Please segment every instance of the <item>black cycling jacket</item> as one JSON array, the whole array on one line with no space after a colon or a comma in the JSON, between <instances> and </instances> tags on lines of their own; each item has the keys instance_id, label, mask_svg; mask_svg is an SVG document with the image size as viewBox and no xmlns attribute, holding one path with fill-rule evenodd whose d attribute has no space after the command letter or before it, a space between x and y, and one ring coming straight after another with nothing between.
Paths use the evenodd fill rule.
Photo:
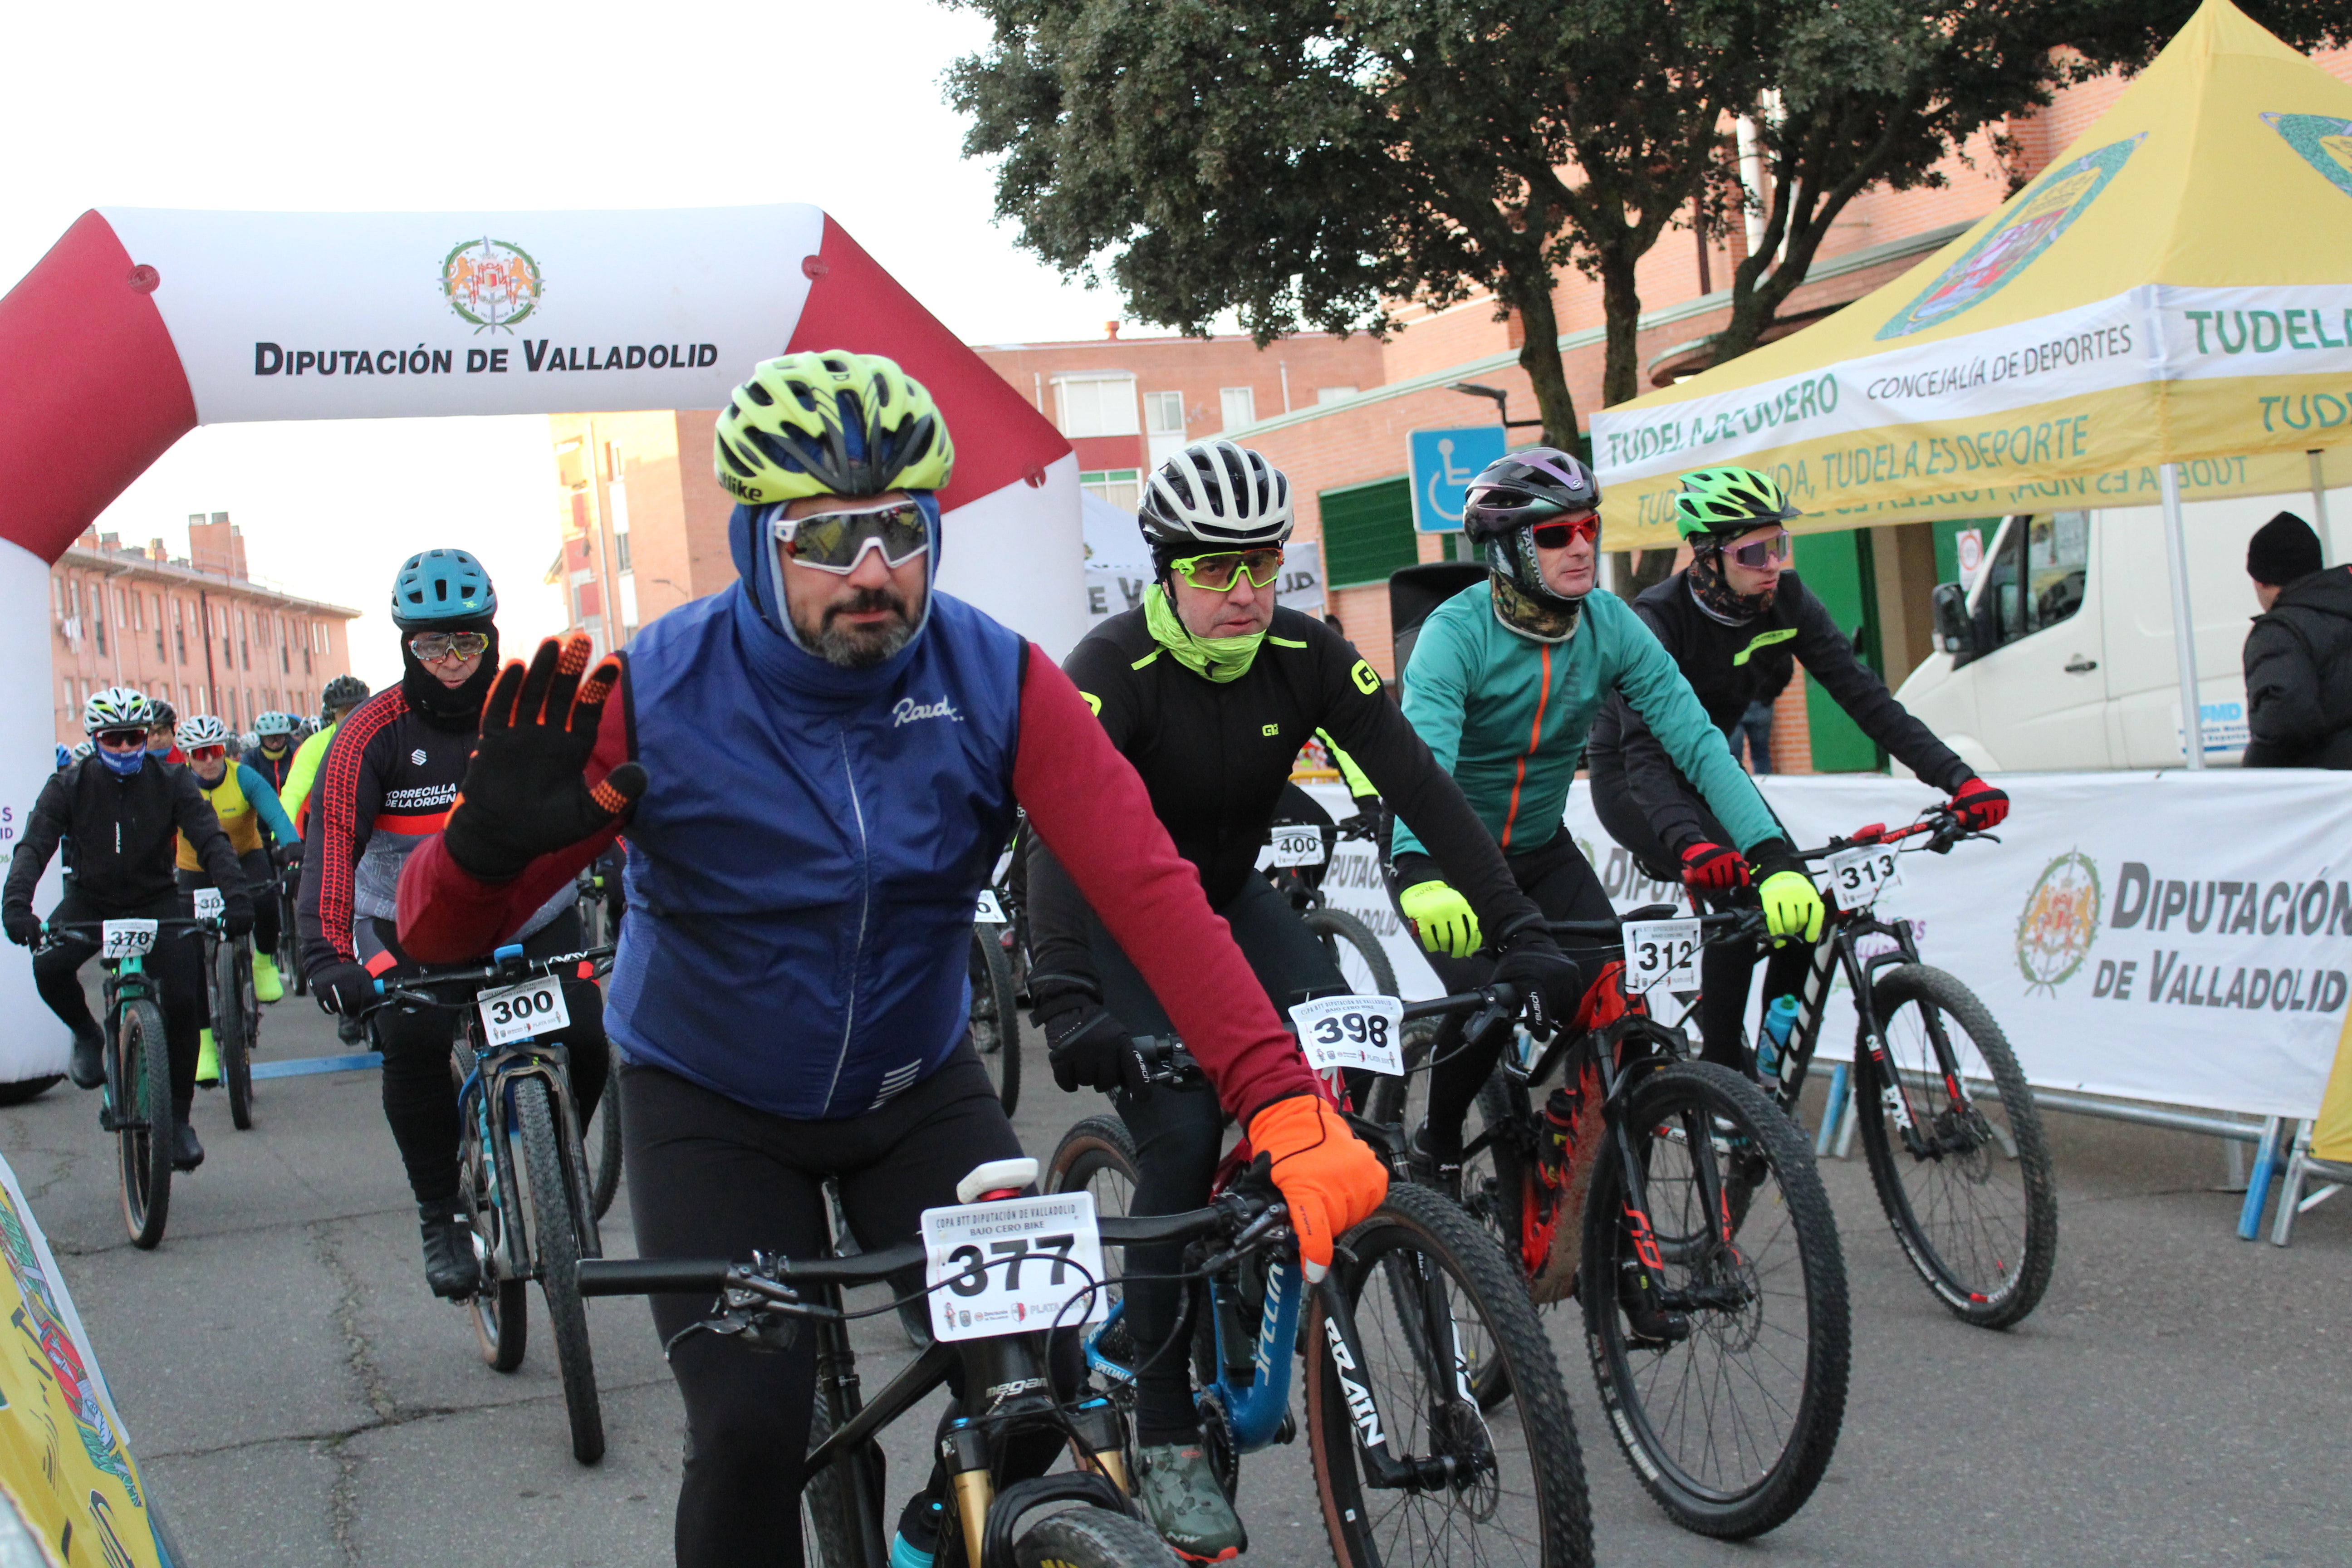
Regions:
<instances>
[{"instance_id":1,"label":"black cycling jacket","mask_svg":"<svg viewBox=\"0 0 2352 1568\"><path fill-rule=\"evenodd\" d=\"M10 858L0 910L31 910L37 885L61 837L70 835L74 850L66 880L100 912L139 910L175 894L176 837L184 834L212 881L229 906L251 907L237 856L189 766L164 763L152 755L136 774L120 779L94 755L53 774L37 797L24 836Z\"/></svg>"},{"instance_id":2,"label":"black cycling jacket","mask_svg":"<svg viewBox=\"0 0 2352 1568\"><path fill-rule=\"evenodd\" d=\"M1728 626L1705 612L1687 588L1687 572L1678 572L1638 596L1632 607L1670 653L1716 725L1728 736L1751 701L1786 687L1792 658L1804 668L1869 737L1929 784L1948 794L1971 775L1971 769L1896 701L1879 677L1861 661L1822 603L1791 571L1782 573L1772 605L1743 625ZM1587 755L1594 795L1629 790L1664 845L1675 853L1712 837L1697 791L1676 770L1659 741L1622 697L1611 698L1592 728Z\"/></svg>"},{"instance_id":3,"label":"black cycling jacket","mask_svg":"<svg viewBox=\"0 0 2352 1568\"><path fill-rule=\"evenodd\" d=\"M1277 606L1264 643L1248 670L1232 682L1215 683L1181 664L1153 639L1141 609L1111 617L1082 640L1065 662L1066 671L1095 709L1113 744L1137 770L1179 853L1197 868L1212 909L1230 902L1252 876L1298 751L1318 729L1328 731L1430 849L1490 933L1500 936L1541 914L1517 889L1495 842L1352 645L1316 617ZM1027 889L1035 972L1091 977L1081 896L1040 838L1032 837Z\"/></svg>"}]
</instances>

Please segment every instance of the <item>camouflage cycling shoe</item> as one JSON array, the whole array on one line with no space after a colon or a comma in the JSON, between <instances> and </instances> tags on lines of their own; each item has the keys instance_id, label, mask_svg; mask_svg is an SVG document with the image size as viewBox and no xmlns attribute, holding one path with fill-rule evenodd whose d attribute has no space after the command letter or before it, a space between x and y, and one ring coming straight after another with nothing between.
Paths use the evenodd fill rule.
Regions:
<instances>
[{"instance_id":1,"label":"camouflage cycling shoe","mask_svg":"<svg viewBox=\"0 0 2352 1568\"><path fill-rule=\"evenodd\" d=\"M1140 1495L1151 1523L1165 1543L1185 1560L1199 1563L1218 1563L1235 1557L1247 1547L1247 1535L1216 1479L1202 1444L1197 1442L1145 1446L1140 1449Z\"/></svg>"}]
</instances>

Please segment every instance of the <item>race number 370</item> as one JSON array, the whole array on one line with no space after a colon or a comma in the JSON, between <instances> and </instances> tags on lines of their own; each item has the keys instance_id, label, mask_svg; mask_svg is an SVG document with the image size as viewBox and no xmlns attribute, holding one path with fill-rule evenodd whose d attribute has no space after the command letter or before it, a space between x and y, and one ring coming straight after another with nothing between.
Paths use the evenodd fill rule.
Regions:
<instances>
[{"instance_id":1,"label":"race number 370","mask_svg":"<svg viewBox=\"0 0 2352 1568\"><path fill-rule=\"evenodd\" d=\"M488 1045L497 1046L550 1034L567 1026L570 1020L560 981L551 976L504 989L481 993L477 999Z\"/></svg>"}]
</instances>

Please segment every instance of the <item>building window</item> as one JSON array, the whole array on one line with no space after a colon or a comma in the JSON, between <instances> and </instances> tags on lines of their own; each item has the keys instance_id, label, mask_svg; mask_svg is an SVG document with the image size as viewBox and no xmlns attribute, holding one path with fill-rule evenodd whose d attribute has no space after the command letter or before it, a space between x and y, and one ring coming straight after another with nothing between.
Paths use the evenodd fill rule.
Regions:
<instances>
[{"instance_id":1,"label":"building window","mask_svg":"<svg viewBox=\"0 0 2352 1568\"><path fill-rule=\"evenodd\" d=\"M1318 387L1317 399L1318 405L1335 403L1356 395L1360 388L1353 385Z\"/></svg>"},{"instance_id":2,"label":"building window","mask_svg":"<svg viewBox=\"0 0 2352 1568\"><path fill-rule=\"evenodd\" d=\"M1140 469L1125 469L1082 472L1079 477L1082 488L1124 511L1132 513L1137 510L1140 497Z\"/></svg>"},{"instance_id":3,"label":"building window","mask_svg":"<svg viewBox=\"0 0 2352 1568\"><path fill-rule=\"evenodd\" d=\"M1228 430L1255 423L1254 387L1223 387L1220 392L1223 427Z\"/></svg>"},{"instance_id":4,"label":"building window","mask_svg":"<svg viewBox=\"0 0 2352 1568\"><path fill-rule=\"evenodd\" d=\"M1132 375L1121 374L1113 375L1055 378L1061 432L1070 438L1138 434L1135 384Z\"/></svg>"},{"instance_id":5,"label":"building window","mask_svg":"<svg viewBox=\"0 0 2352 1568\"><path fill-rule=\"evenodd\" d=\"M1155 468L1181 450L1185 443L1185 413L1182 393L1168 391L1145 395L1146 423L1150 460Z\"/></svg>"},{"instance_id":6,"label":"building window","mask_svg":"<svg viewBox=\"0 0 2352 1568\"><path fill-rule=\"evenodd\" d=\"M1392 571L1414 563L1418 557L1412 521L1410 479L1401 477L1319 492L1318 497L1328 582L1334 588L1385 582Z\"/></svg>"},{"instance_id":7,"label":"building window","mask_svg":"<svg viewBox=\"0 0 2352 1568\"><path fill-rule=\"evenodd\" d=\"M614 541L614 563L616 571L625 574L632 570L626 487L622 479L615 476L608 486L608 512ZM620 471L620 456L616 447L613 452L614 472L617 476Z\"/></svg>"}]
</instances>

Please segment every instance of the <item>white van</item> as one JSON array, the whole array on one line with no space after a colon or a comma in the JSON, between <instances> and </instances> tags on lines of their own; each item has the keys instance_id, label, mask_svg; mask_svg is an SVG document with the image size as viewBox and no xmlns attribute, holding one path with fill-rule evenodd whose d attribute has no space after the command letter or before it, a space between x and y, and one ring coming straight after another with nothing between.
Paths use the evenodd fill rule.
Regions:
<instances>
[{"instance_id":1,"label":"white van","mask_svg":"<svg viewBox=\"0 0 2352 1568\"><path fill-rule=\"evenodd\" d=\"M1936 652L1906 679L1897 692L1900 701L1979 772L2164 768L2183 763L2179 679L2166 545L2159 508L2147 507L2011 516L2001 521L1972 584L1939 585L1935 594ZM2311 495L2288 495L2187 503L2183 516L2205 751L2209 765L2236 765L2247 741L2242 650L2250 618L2261 612L2243 566L2250 536L2281 509L2311 519ZM2352 489L2327 492L2330 521L2352 519Z\"/></svg>"}]
</instances>

